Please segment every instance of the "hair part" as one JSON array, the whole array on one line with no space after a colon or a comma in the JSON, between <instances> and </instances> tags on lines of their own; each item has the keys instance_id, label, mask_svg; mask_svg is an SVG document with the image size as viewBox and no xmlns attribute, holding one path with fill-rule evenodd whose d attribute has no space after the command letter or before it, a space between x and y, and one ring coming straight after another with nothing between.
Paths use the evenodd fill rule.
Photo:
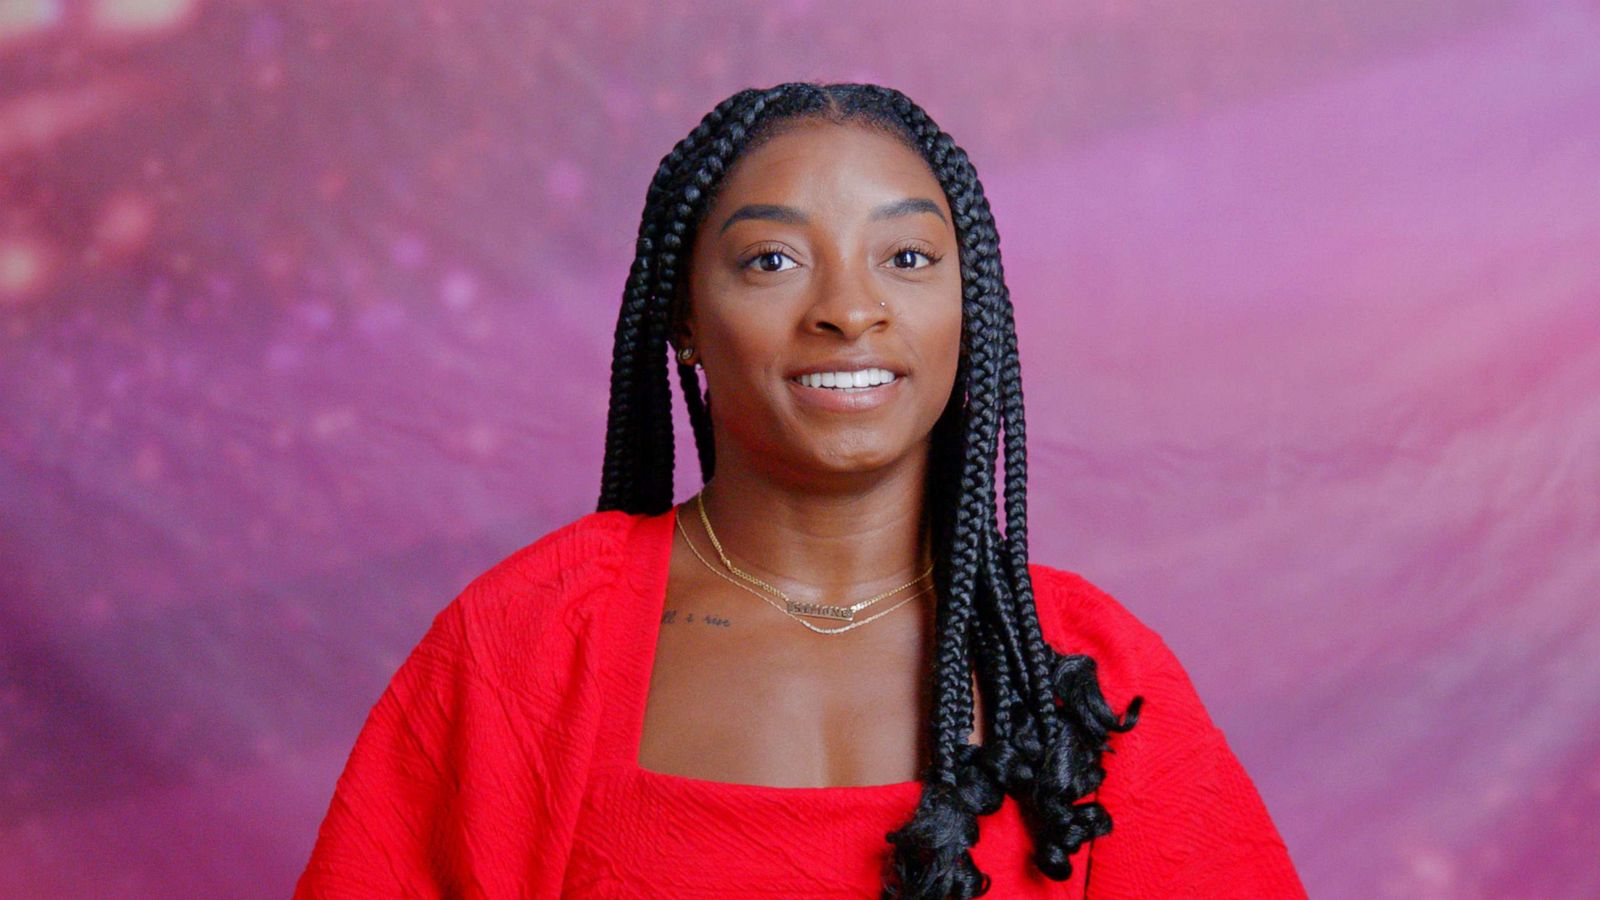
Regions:
<instances>
[{"instance_id":1,"label":"hair part","mask_svg":"<svg viewBox=\"0 0 1600 900\"><path fill-rule=\"evenodd\" d=\"M1028 565L1024 405L1013 315L1000 258L998 234L980 181L966 154L925 112L899 91L875 85L790 82L766 89L744 89L719 103L661 161L650 184L615 332L600 509L660 515L672 506L674 455L669 367L676 365L704 480L712 479L716 459L708 404L694 367L663 359L687 298L687 272L696 232L726 175L744 154L808 119L875 128L898 138L923 158L946 194L958 240L962 288L962 344L952 397L933 429L926 490L935 551L936 647L932 670L931 757L921 776L923 788L913 817L885 838L892 847L885 870L884 898L971 898L985 893L991 883L970 856L979 834L978 818L997 811L1008 794L1020 804L1033 839L1035 864L1052 880L1070 877L1074 852L1113 828L1110 813L1092 798L1106 774L1100 763L1110 734L1134 727L1143 698L1135 696L1119 719L1103 698L1092 657L1057 653L1042 637ZM974 666L988 704L988 741L971 746L975 704L970 678ZM1005 530L999 528L998 487L1004 490ZM997 454L1004 459L1004 484L994 484Z\"/></svg>"}]
</instances>

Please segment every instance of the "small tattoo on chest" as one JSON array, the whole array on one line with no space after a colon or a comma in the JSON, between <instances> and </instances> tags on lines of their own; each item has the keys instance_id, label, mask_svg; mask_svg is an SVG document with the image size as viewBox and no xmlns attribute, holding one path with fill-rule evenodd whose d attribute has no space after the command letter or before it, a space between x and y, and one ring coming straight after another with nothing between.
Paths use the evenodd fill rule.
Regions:
<instances>
[{"instance_id":1,"label":"small tattoo on chest","mask_svg":"<svg viewBox=\"0 0 1600 900\"><path fill-rule=\"evenodd\" d=\"M715 614L705 614L687 613L680 618L678 609L668 609L663 612L661 619L661 625L681 624L696 625L707 627L727 628L731 627L731 620Z\"/></svg>"}]
</instances>

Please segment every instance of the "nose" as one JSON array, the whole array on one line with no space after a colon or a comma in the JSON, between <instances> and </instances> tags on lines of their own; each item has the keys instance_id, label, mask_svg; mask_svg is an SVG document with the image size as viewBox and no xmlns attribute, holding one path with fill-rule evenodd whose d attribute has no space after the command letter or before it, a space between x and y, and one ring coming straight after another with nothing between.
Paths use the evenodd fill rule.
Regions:
<instances>
[{"instance_id":1,"label":"nose","mask_svg":"<svg viewBox=\"0 0 1600 900\"><path fill-rule=\"evenodd\" d=\"M852 340L873 329L886 326L890 319L887 298L870 273L861 266L851 266L836 258L812 281L814 294L803 324L807 331L831 334Z\"/></svg>"}]
</instances>

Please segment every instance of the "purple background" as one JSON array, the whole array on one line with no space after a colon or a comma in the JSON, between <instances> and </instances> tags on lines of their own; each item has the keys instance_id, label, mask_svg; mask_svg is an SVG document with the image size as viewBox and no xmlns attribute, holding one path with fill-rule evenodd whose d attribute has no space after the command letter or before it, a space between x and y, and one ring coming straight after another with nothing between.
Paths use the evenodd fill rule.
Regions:
<instances>
[{"instance_id":1,"label":"purple background","mask_svg":"<svg viewBox=\"0 0 1600 900\"><path fill-rule=\"evenodd\" d=\"M1595 2L1239 0L1054 4L669 3L203 3L196 0L16 0L0 4L0 892L7 896L285 896L303 865L335 780L368 709L438 608L500 557L591 509L597 497L611 330L648 178L662 154L728 92L792 79L873 80L905 89L968 149L993 199L1019 322L1030 411L1035 558L1093 579L1167 637L1258 785L1314 897L1586 897L1600 892L1600 8Z\"/></svg>"}]
</instances>

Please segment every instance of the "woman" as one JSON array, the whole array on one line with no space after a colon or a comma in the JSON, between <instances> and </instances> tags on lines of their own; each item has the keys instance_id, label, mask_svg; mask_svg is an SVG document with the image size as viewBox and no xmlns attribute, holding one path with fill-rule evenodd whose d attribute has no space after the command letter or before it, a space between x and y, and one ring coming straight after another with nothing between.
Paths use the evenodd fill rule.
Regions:
<instances>
[{"instance_id":1,"label":"woman","mask_svg":"<svg viewBox=\"0 0 1600 900\"><path fill-rule=\"evenodd\" d=\"M1254 788L1161 639L1081 577L1028 562L1022 393L1012 318L991 212L967 155L903 94L877 86L789 84L728 97L664 158L650 187L617 327L600 510L547 535L482 575L440 614L372 711L342 775L298 894L621 897L1084 896L1110 896L1304 896L1286 852ZM672 393L662 355L672 346L706 485L692 500L673 505ZM993 471L1004 438L1004 533Z\"/></svg>"}]
</instances>

